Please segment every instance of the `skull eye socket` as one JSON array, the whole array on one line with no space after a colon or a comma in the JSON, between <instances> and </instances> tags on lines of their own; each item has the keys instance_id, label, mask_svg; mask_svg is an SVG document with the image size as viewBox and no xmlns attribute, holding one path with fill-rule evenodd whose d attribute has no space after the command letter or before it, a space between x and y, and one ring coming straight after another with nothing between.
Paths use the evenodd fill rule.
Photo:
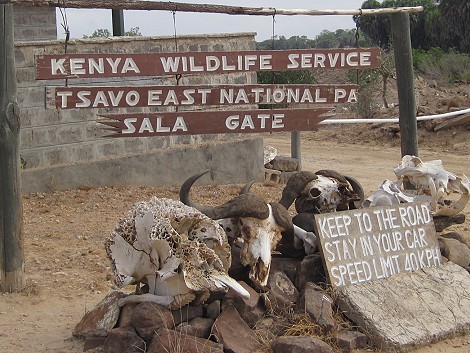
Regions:
<instances>
[{"instance_id":1,"label":"skull eye socket","mask_svg":"<svg viewBox=\"0 0 470 353\"><path fill-rule=\"evenodd\" d=\"M310 191L310 193L311 197L316 198L317 198L321 195L321 191L317 188L312 188Z\"/></svg>"}]
</instances>

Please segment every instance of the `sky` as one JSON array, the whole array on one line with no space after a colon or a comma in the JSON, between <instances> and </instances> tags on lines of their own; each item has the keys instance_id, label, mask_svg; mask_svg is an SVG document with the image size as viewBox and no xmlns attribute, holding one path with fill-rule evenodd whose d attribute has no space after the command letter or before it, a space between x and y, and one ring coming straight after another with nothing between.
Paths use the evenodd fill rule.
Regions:
<instances>
[{"instance_id":1,"label":"sky","mask_svg":"<svg viewBox=\"0 0 470 353\"><path fill-rule=\"evenodd\" d=\"M175 13L176 35L248 32L257 32L256 40L261 41L272 38L273 32L273 16L256 16L194 13ZM288 38L295 35L304 36L312 39L324 29L332 31L339 29L347 29L356 27L350 15L336 16L288 16L276 15L274 26L274 35ZM238 0L180 0L180 2L195 3L287 9L344 10L359 9L364 0L257 0L246 1ZM111 10L87 9L67 9L61 13L57 9L58 39L64 38L64 33L62 15L66 16L72 38L81 38L85 35L91 35L96 29L105 28L112 32L112 25ZM168 11L128 11L124 10L124 24L126 32L134 27L138 27L143 36L173 36L175 32L172 13Z\"/></svg>"}]
</instances>

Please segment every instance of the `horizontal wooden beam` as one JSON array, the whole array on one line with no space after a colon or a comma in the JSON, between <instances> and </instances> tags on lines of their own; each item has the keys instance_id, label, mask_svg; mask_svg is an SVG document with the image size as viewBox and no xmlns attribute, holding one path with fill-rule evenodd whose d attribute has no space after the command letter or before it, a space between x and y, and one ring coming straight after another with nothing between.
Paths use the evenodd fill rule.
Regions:
<instances>
[{"instance_id":1,"label":"horizontal wooden beam","mask_svg":"<svg viewBox=\"0 0 470 353\"><path fill-rule=\"evenodd\" d=\"M128 1L102 0L69 0L65 1L55 0L0 0L0 4L7 4L9 3L22 6L39 7L58 7L65 8L98 9L147 10L153 10L187 12L214 13L236 15L254 15L261 16L284 15L303 15L310 16L333 15L369 15L386 14L406 12L421 12L424 10L423 6L370 9L335 10L291 9L285 9L258 7L248 7L205 4L194 4L173 2L151 1L132 0Z\"/></svg>"}]
</instances>

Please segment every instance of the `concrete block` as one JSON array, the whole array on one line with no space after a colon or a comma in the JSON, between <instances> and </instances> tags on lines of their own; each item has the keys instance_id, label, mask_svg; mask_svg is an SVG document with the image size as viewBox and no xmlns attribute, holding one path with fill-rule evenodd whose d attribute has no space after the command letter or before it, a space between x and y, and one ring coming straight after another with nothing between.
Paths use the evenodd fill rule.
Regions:
<instances>
[{"instance_id":1,"label":"concrete block","mask_svg":"<svg viewBox=\"0 0 470 353\"><path fill-rule=\"evenodd\" d=\"M17 89L17 96L18 104L20 108L39 107L44 107L45 101L45 97L44 88L36 86L36 87L32 86L27 88L26 87Z\"/></svg>"},{"instance_id":2,"label":"concrete block","mask_svg":"<svg viewBox=\"0 0 470 353\"><path fill-rule=\"evenodd\" d=\"M42 167L44 164L43 158L44 158L42 151L39 154L37 151L31 150L21 151L20 156L24 162L24 169L32 169Z\"/></svg>"},{"instance_id":3,"label":"concrete block","mask_svg":"<svg viewBox=\"0 0 470 353\"><path fill-rule=\"evenodd\" d=\"M89 143L87 144L76 144L70 145L69 149L70 153L70 159L75 162L87 162L95 159L96 158L95 153L95 147L93 143Z\"/></svg>"},{"instance_id":4,"label":"concrete block","mask_svg":"<svg viewBox=\"0 0 470 353\"><path fill-rule=\"evenodd\" d=\"M58 149L49 150L44 152L44 161L46 165L51 166L64 165L68 164L70 160L69 155L67 150L63 148L56 148Z\"/></svg>"},{"instance_id":5,"label":"concrete block","mask_svg":"<svg viewBox=\"0 0 470 353\"><path fill-rule=\"evenodd\" d=\"M362 284L339 288L337 292L339 308L346 315L365 332L369 333L372 338L373 344L385 352L405 352L415 348L433 343L439 340L470 332L470 277L467 271L458 265L449 262L440 267L426 268L416 272L399 274L384 280L378 280Z\"/></svg>"}]
</instances>

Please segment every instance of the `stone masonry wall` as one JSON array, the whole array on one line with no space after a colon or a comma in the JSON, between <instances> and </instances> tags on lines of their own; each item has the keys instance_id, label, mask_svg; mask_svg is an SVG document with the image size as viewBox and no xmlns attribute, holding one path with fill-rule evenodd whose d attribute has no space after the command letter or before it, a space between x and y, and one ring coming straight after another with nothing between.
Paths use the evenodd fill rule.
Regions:
<instances>
[{"instance_id":1,"label":"stone masonry wall","mask_svg":"<svg viewBox=\"0 0 470 353\"><path fill-rule=\"evenodd\" d=\"M13 9L14 37L15 41L19 41L26 40L30 41L45 40L53 40L57 39L56 16L55 8L15 6Z\"/></svg>"},{"instance_id":2,"label":"stone masonry wall","mask_svg":"<svg viewBox=\"0 0 470 353\"><path fill-rule=\"evenodd\" d=\"M81 164L88 173L94 172L90 166L95 162L157 152L173 147L193 145L209 141L232 140L240 136L230 135L197 135L136 138L102 138L107 133L97 121L99 113L134 112L140 111L151 112L159 108L131 108L69 109L65 110L45 109L45 86L61 86L98 85L102 86L123 85L153 85L176 84L175 76L132 78L57 80L44 81L36 80L34 58L36 54L56 54L64 53L64 41L56 41L16 42L15 48L18 88L17 95L21 118L20 153L24 169L23 178L34 180L34 175L45 175L43 169L62 168L72 165ZM171 37L114 37L110 38L71 40L67 46L67 53L114 53L175 52L175 39ZM254 33L179 37L177 42L179 52L254 50ZM180 81L180 85L235 84L249 84L256 83L256 73L234 73L208 76L184 75ZM23 182L23 191L30 192L46 188L45 181L41 183L35 179L34 183ZM32 184L36 184L34 188L28 188Z\"/></svg>"}]
</instances>

